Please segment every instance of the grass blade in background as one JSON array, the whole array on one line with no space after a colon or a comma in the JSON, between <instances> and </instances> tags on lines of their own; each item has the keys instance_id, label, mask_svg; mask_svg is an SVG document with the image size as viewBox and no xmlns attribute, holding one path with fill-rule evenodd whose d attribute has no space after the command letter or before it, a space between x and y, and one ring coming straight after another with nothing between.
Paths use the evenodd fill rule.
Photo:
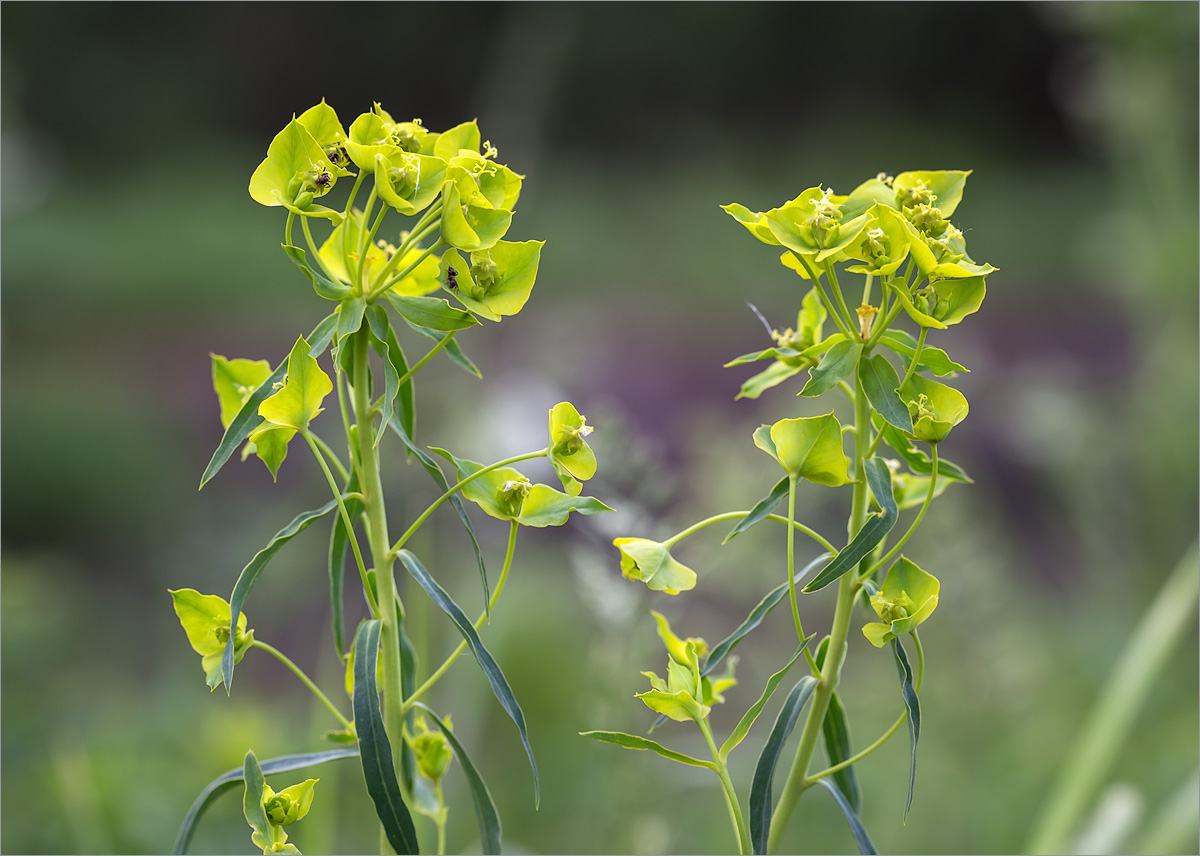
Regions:
<instances>
[{"instance_id":1,"label":"grass blade in background","mask_svg":"<svg viewBox=\"0 0 1200 856\"><path fill-rule=\"evenodd\" d=\"M877 851L856 813L837 786L826 777L818 780L818 784L826 788L834 798L846 819L861 854L877 854Z\"/></svg>"},{"instance_id":2,"label":"grass blade in background","mask_svg":"<svg viewBox=\"0 0 1200 856\"><path fill-rule=\"evenodd\" d=\"M534 778L535 806L540 802L540 788L536 763L528 740L527 729L523 713L507 681L495 660L483 645L472 623L461 609L429 574L414 554L407 550L401 550L398 556L408 571L441 610L449 616L466 639L472 652L492 687L494 694L516 725L530 763Z\"/></svg>"},{"instance_id":3,"label":"grass blade in background","mask_svg":"<svg viewBox=\"0 0 1200 856\"><path fill-rule=\"evenodd\" d=\"M496 807L486 784L461 744L453 733L431 708L418 701L413 705L422 709L432 718L448 741L459 761L468 780L480 830L481 847L483 854L501 854L501 823Z\"/></svg>"},{"instance_id":4,"label":"grass blade in background","mask_svg":"<svg viewBox=\"0 0 1200 856\"><path fill-rule=\"evenodd\" d=\"M243 782L243 768L239 767L227 771L208 784L193 803L183 821L172 851L175 855L185 853L190 844L197 825L204 814L217 799ZM299 754L283 756L260 762L260 770L266 775L302 769L342 758L358 757L358 748L344 748L315 753Z\"/></svg>"},{"instance_id":5,"label":"grass blade in background","mask_svg":"<svg viewBox=\"0 0 1200 856\"><path fill-rule=\"evenodd\" d=\"M360 754L367 789L390 844L397 854L418 854L418 840L410 813L402 798L393 765L392 749L381 718L376 681L376 664L382 623L378 618L361 623L355 642L354 685L353 702L355 726L359 736Z\"/></svg>"},{"instance_id":6,"label":"grass blade in background","mask_svg":"<svg viewBox=\"0 0 1200 856\"><path fill-rule=\"evenodd\" d=\"M769 837L772 811L772 781L779 756L794 727L798 715L815 688L818 680L809 674L800 679L786 698L758 760L754 774L749 802L748 824L755 854L766 854Z\"/></svg>"},{"instance_id":7,"label":"grass blade in background","mask_svg":"<svg viewBox=\"0 0 1200 856\"><path fill-rule=\"evenodd\" d=\"M199 487L201 488L219 472L237 447L264 421L258 414L258 407L264 400L275 392L274 385L286 376L288 362L286 357L269 377L251 395L231 421L203 474ZM339 314L335 311L321 321L306 339L310 344L310 356L318 358L327 348L333 335Z\"/></svg>"},{"instance_id":8,"label":"grass blade in background","mask_svg":"<svg viewBox=\"0 0 1200 856\"><path fill-rule=\"evenodd\" d=\"M318 509L300 514L274 536L267 546L260 550L241 572L233 590L230 600L231 610L231 627L237 627L237 618L259 574L279 549L315 520L319 519L337 508L337 500L333 500ZM235 635L231 630L222 659L222 676L228 694L231 690L231 686L234 668L234 651Z\"/></svg>"}]
</instances>

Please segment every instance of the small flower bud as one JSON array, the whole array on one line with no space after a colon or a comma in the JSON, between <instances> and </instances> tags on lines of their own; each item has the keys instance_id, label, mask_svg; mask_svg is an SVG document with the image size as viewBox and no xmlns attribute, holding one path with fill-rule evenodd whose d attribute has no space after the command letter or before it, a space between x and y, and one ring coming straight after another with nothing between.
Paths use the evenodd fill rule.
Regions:
<instances>
[{"instance_id":1,"label":"small flower bud","mask_svg":"<svg viewBox=\"0 0 1200 856\"><path fill-rule=\"evenodd\" d=\"M880 309L865 303L856 309L860 324L860 331L861 335L864 340L870 337L874 319Z\"/></svg>"},{"instance_id":2,"label":"small flower bud","mask_svg":"<svg viewBox=\"0 0 1200 856\"><path fill-rule=\"evenodd\" d=\"M499 505L504 512L514 518L519 516L524 501L532 489L533 485L527 478L522 477L517 479L511 479L503 483L497 493L497 500Z\"/></svg>"}]
</instances>

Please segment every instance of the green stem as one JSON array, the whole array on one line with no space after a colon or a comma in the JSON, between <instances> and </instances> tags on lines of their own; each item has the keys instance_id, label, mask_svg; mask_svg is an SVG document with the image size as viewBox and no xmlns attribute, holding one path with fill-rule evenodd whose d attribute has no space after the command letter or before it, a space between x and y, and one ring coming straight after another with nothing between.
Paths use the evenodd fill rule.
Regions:
<instances>
[{"instance_id":1,"label":"green stem","mask_svg":"<svg viewBox=\"0 0 1200 856\"><path fill-rule=\"evenodd\" d=\"M366 258L374 244L374 239L380 227L385 216L390 209L385 203L374 221L369 232L365 237L359 251L356 276L354 282L355 288L365 293L365 285L363 278ZM373 204L375 192L373 189L368 204Z\"/></svg>"},{"instance_id":2,"label":"green stem","mask_svg":"<svg viewBox=\"0 0 1200 856\"><path fill-rule=\"evenodd\" d=\"M916 370L929 328L922 325L915 350L905 375L897 389L903 389L912 377Z\"/></svg>"},{"instance_id":3,"label":"green stem","mask_svg":"<svg viewBox=\"0 0 1200 856\"><path fill-rule=\"evenodd\" d=\"M738 842L740 854L751 854L752 846L736 792L729 776L727 763L721 757L712 735L711 730L706 719L699 719L697 723L711 751L715 764L715 768L721 782L727 806Z\"/></svg>"},{"instance_id":4,"label":"green stem","mask_svg":"<svg viewBox=\"0 0 1200 856\"><path fill-rule=\"evenodd\" d=\"M1195 541L1185 553L1162 587L1130 638L1103 687L1063 765L1037 824L1028 852L1036 854L1059 853L1069 846L1069 839L1100 787L1104 784L1120 750L1125 746L1139 710L1146 702L1170 655L1185 634L1194 629L1200 583L1200 559Z\"/></svg>"},{"instance_id":5,"label":"green stem","mask_svg":"<svg viewBox=\"0 0 1200 856\"><path fill-rule=\"evenodd\" d=\"M378 290L380 285L403 259L411 247L430 232L430 226L441 211L441 201L439 200L424 214L405 239L401 242L392 258L381 269L373 279L368 293L374 293Z\"/></svg>"},{"instance_id":6,"label":"green stem","mask_svg":"<svg viewBox=\"0 0 1200 856\"><path fill-rule=\"evenodd\" d=\"M435 794L437 799L438 809L435 820L437 828L437 850L438 856L444 856L445 852L446 837L445 837L447 814L441 780L435 782Z\"/></svg>"},{"instance_id":7,"label":"green stem","mask_svg":"<svg viewBox=\"0 0 1200 856\"><path fill-rule=\"evenodd\" d=\"M864 350L869 350L875 346L884 332L888 329L896 317L903 308L903 302L898 300L887 313L882 322L874 328L872 334L864 345Z\"/></svg>"},{"instance_id":8,"label":"green stem","mask_svg":"<svg viewBox=\"0 0 1200 856\"><path fill-rule=\"evenodd\" d=\"M285 243L288 247L293 246L292 236L292 232L295 216L295 212L289 210L285 225Z\"/></svg>"},{"instance_id":9,"label":"green stem","mask_svg":"<svg viewBox=\"0 0 1200 856\"><path fill-rule=\"evenodd\" d=\"M872 291L873 275L869 273L865 275L865 279L862 302L865 305L869 305Z\"/></svg>"},{"instance_id":10,"label":"green stem","mask_svg":"<svg viewBox=\"0 0 1200 856\"><path fill-rule=\"evenodd\" d=\"M458 331L451 331L444 336L441 340L402 376L400 378L397 384L397 388L402 388L417 372L421 368L439 352L450 343Z\"/></svg>"},{"instance_id":11,"label":"green stem","mask_svg":"<svg viewBox=\"0 0 1200 856\"><path fill-rule=\"evenodd\" d=\"M883 558L873 563L863 575L862 579L870 578L879 568L887 564L899 551L919 526L933 499L938 475L938 443L931 443L931 475L929 488L926 498L917 515L906 532Z\"/></svg>"},{"instance_id":12,"label":"green stem","mask_svg":"<svg viewBox=\"0 0 1200 856\"><path fill-rule=\"evenodd\" d=\"M344 499L324 458L309 431L303 429L300 433L313 453L336 499L341 517L348 534L348 537L373 615L380 616L377 601L372 596L368 581L367 571L351 518L345 505Z\"/></svg>"},{"instance_id":13,"label":"green stem","mask_svg":"<svg viewBox=\"0 0 1200 856\"><path fill-rule=\"evenodd\" d=\"M481 613L474 626L477 631L482 627L490 611L494 609L507 579L512 562L518 525L517 520L512 520L504 564L496 586L491 595L488 609ZM415 701L431 689L466 649L467 643L464 639L453 652L405 701L405 711L411 708Z\"/></svg>"},{"instance_id":14,"label":"green stem","mask_svg":"<svg viewBox=\"0 0 1200 856\"><path fill-rule=\"evenodd\" d=\"M795 588L794 571L794 543L795 499L797 479L796 475L789 475L787 547L787 578L790 604L799 642L803 643L805 637L799 613Z\"/></svg>"},{"instance_id":15,"label":"green stem","mask_svg":"<svg viewBox=\"0 0 1200 856\"><path fill-rule=\"evenodd\" d=\"M312 237L308 222L309 218L301 216L301 222L302 228L309 248L321 269L330 280L337 283L340 279L331 271L321 256Z\"/></svg>"},{"instance_id":16,"label":"green stem","mask_svg":"<svg viewBox=\"0 0 1200 856\"><path fill-rule=\"evenodd\" d=\"M369 297L373 299L410 275L428 256L447 245L440 239L425 250L412 262L401 271L388 279L378 287L373 283ZM399 256L399 252L393 258Z\"/></svg>"},{"instance_id":17,"label":"green stem","mask_svg":"<svg viewBox=\"0 0 1200 856\"><path fill-rule=\"evenodd\" d=\"M328 698L303 671L291 660L281 652L272 646L255 638L251 644L273 655L292 671L311 692L327 707L346 730L353 733L353 724L345 717L341 713Z\"/></svg>"},{"instance_id":18,"label":"green stem","mask_svg":"<svg viewBox=\"0 0 1200 856\"><path fill-rule=\"evenodd\" d=\"M848 308L845 302L843 293L837 278L834 263L827 261L825 267L830 282L830 286L839 307L845 318L848 330L854 332L855 326L854 321L855 317ZM862 335L852 332L846 334L852 339L863 340Z\"/></svg>"},{"instance_id":19,"label":"green stem","mask_svg":"<svg viewBox=\"0 0 1200 856\"><path fill-rule=\"evenodd\" d=\"M544 448L537 451L515 456L486 466L468 476L452 486L429 506L414 522L391 548L391 554L395 555L435 510L465 485L493 470L518 462L545 456L548 450Z\"/></svg>"},{"instance_id":20,"label":"green stem","mask_svg":"<svg viewBox=\"0 0 1200 856\"><path fill-rule=\"evenodd\" d=\"M819 276L802 254L792 251L793 255L805 269L817 290L828 315L832 318L842 334L851 339L855 338L850 328L848 328L839 315L837 308L829 297L820 281Z\"/></svg>"},{"instance_id":21,"label":"green stem","mask_svg":"<svg viewBox=\"0 0 1200 856\"><path fill-rule=\"evenodd\" d=\"M317 434L311 434L314 441L333 464L343 482L348 481L349 477L349 473L336 454Z\"/></svg>"},{"instance_id":22,"label":"green stem","mask_svg":"<svg viewBox=\"0 0 1200 856\"><path fill-rule=\"evenodd\" d=\"M751 511L733 511L715 515L690 526L661 543L668 548L679 541L710 525L720 522L735 519L743 518L749 515ZM814 530L803 524L793 520L791 524L794 528L807 535L819 544L832 555L836 555L839 551L826 539ZM777 514L769 514L767 518L778 522L787 523L787 518Z\"/></svg>"},{"instance_id":23,"label":"green stem","mask_svg":"<svg viewBox=\"0 0 1200 856\"><path fill-rule=\"evenodd\" d=\"M361 483L361 468L358 461L357 449L351 439L353 435L349 418L349 410L345 396L343 371L340 366L336 366L336 389L344 432L347 439L347 448L350 468L357 474Z\"/></svg>"},{"instance_id":24,"label":"green stem","mask_svg":"<svg viewBox=\"0 0 1200 856\"><path fill-rule=\"evenodd\" d=\"M855 599L861 586L855 573L846 573L839 580L837 602L830 632L829 646L787 780L775 808L769 836L768 851L774 852L801 795L812 783L807 774L832 696L837 687L846 649L847 638ZM848 523L848 535L851 541L865 523L869 501L864 465L870 409L861 382L862 361L856 375L854 454L853 463L854 484L850 517Z\"/></svg>"}]
</instances>

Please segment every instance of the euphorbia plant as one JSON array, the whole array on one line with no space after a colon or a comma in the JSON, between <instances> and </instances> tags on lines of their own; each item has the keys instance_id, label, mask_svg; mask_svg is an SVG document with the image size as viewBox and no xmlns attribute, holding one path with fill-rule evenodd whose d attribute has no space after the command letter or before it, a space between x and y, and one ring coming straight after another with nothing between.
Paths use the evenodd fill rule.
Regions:
<instances>
[{"instance_id":1,"label":"euphorbia plant","mask_svg":"<svg viewBox=\"0 0 1200 856\"><path fill-rule=\"evenodd\" d=\"M853 769L907 722L912 750L905 818L911 805L920 722L919 692L925 661L916 629L936 610L939 580L900 552L921 523L933 499L951 482L970 482L963 470L938 454L940 445L967 414L967 401L959 391L932 377L951 377L966 369L926 342L930 332L958 324L980 307L991 268L968 257L963 232L952 224L969 172L921 171L869 179L845 197L818 185L777 208L758 213L736 203L723 208L760 241L782 251L781 262L801 278L796 327L770 331L773 346L732 360L730 367L769 359L767 368L745 381L737 398L754 398L808 370L798 395L809 400L828 393L845 399L853 421L845 425L829 406L755 430L752 442L778 463L784 474L754 509L716 513L660 543L637 537L616 538L622 574L670 596L694 588L702 577L671 554L680 542L715 523L739 520L724 542L767 518L785 524L786 553L773 577L774 585L743 623L710 651L702 639L678 639L660 614L654 614L669 653L667 682L647 671L653 689L637 696L660 715L651 732L670 719L697 724L713 760L691 757L644 737L609 731L585 732L589 736L714 771L720 779L740 853L774 850L801 795L816 784L826 787L846 817L862 853L875 851L858 817L861 796ZM846 712L837 691L858 602L873 619L860 628L877 649L890 645L900 675L902 712L892 727L864 749L853 751ZM785 598L789 601L797 647L780 654L781 666L720 748L707 722L710 709L733 684L730 651ZM803 653L809 672L790 691L760 753L745 814L729 774L728 755L743 739L786 673ZM796 494L814 487L850 487L847 533L843 546L796 520ZM824 591L837 590L829 630L814 649L802 625L798 597ZM806 703L809 707L781 794L772 806L774 767ZM806 535L822 552L797 571L795 533ZM918 509L898 540L887 542L903 509ZM813 755L823 741L829 764L814 770ZM861 285L844 287L838 270L862 276ZM731 665L725 678L712 677L722 660ZM915 334L898 326L905 319L916 326ZM906 643L916 652L915 676ZM774 511L787 498L787 516ZM837 330L825 335L828 320Z\"/></svg>"},{"instance_id":2,"label":"euphorbia plant","mask_svg":"<svg viewBox=\"0 0 1200 856\"><path fill-rule=\"evenodd\" d=\"M175 609L212 687L231 689L235 665L253 648L271 654L292 671L329 711L338 727L325 735L343 748L258 762L253 753L206 789L186 818L175 849L182 853L202 812L224 789L245 783L245 812L254 844L267 852L298 852L283 829L309 813L316 779L273 792L263 776L357 755L381 824L381 849L418 853L414 812L433 820L439 853L444 852L448 812L440 781L456 757L469 782L484 853L500 852L500 821L484 780L444 718L425 703L435 685L468 646L528 752L537 802L537 774L522 712L503 673L477 633L495 607L511 571L518 528L564 525L572 511L588 515L610 509L597 499L578 495L597 465L586 438L592 429L572 405L564 401L550 410L545 446L487 465L435 448L454 468L452 480L416 441L414 378L440 352L474 376L482 375L456 343L461 331L518 313L528 300L536 277L542 241L506 242L523 177L501 163L473 120L437 134L417 120L398 122L377 104L345 129L334 110L323 101L286 124L249 180L252 199L286 211L282 249L332 310L273 367L264 360L212 358L213 379L225 433L201 480L202 488L242 446L242 458L257 454L274 478L297 437L313 457L333 496L323 507L296 515L242 571L228 600L187 589L172 591ZM258 576L276 552L308 525L330 519L329 580L334 645L346 663L350 716L283 653L255 636L242 612ZM481 615L473 622L407 545L421 526L446 502L452 506L475 552L482 591ZM382 484L386 433L394 434L442 493L393 540ZM423 665L434 652L416 652L405 633L405 614L393 573L398 562L456 626L465 641L434 669ZM493 588L463 497L509 525L502 568ZM343 576L349 549L369 613L348 645L343 623ZM513 465L544 457L567 491L532 482ZM394 321L402 329L437 343L410 364ZM319 423L344 438L341 455L318 433L316 419L333 400L341 418ZM352 183L343 205L328 207L330 196L342 182ZM324 239L314 236L313 224L324 224ZM294 239L298 224L304 247Z\"/></svg>"}]
</instances>

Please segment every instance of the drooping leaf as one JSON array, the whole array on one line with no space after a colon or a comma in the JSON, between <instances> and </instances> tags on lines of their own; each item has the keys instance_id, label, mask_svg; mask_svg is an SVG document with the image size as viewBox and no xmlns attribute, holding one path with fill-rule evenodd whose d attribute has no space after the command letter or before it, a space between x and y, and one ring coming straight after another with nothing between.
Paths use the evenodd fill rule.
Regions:
<instances>
[{"instance_id":1,"label":"drooping leaf","mask_svg":"<svg viewBox=\"0 0 1200 856\"><path fill-rule=\"evenodd\" d=\"M788 695L784 702L757 762L750 795L748 825L755 854L766 854L769 837L772 813L772 783L776 765L784 746L794 727L798 715L817 685L817 679L809 675L801 678Z\"/></svg>"},{"instance_id":2,"label":"drooping leaf","mask_svg":"<svg viewBox=\"0 0 1200 856\"><path fill-rule=\"evenodd\" d=\"M871 856L878 852L853 808L843 794L834 783L825 778L821 778L817 782L831 794L841 810L849 825L860 853L866 856Z\"/></svg>"},{"instance_id":3,"label":"drooping leaf","mask_svg":"<svg viewBox=\"0 0 1200 856\"><path fill-rule=\"evenodd\" d=\"M763 392L780 384L802 371L802 366L790 366L785 363L777 361L773 363L764 370L748 379L743 383L735 400L744 398L757 399Z\"/></svg>"},{"instance_id":4,"label":"drooping leaf","mask_svg":"<svg viewBox=\"0 0 1200 856\"><path fill-rule=\"evenodd\" d=\"M969 372L970 370L949 358L945 351L927 344L923 346L917 368L927 368L939 377L959 371ZM917 340L906 331L891 327L881 335L879 342L910 362L916 351Z\"/></svg>"},{"instance_id":5,"label":"drooping leaf","mask_svg":"<svg viewBox=\"0 0 1200 856\"><path fill-rule=\"evenodd\" d=\"M586 515L614 510L595 497L569 495L543 484L535 484L522 504L520 515L516 518L519 524L539 528L565 524L571 511Z\"/></svg>"},{"instance_id":6,"label":"drooping leaf","mask_svg":"<svg viewBox=\"0 0 1200 856\"><path fill-rule=\"evenodd\" d=\"M413 435L415 418L415 407L413 379L409 378L401 387L399 383L400 378L408 373L407 361L383 308L376 303L368 309L366 316L372 335L372 346L382 358L385 378L385 391L379 407L383 425L391 420L395 403L399 396L401 423L409 436ZM376 436L375 443L377 447L384 433L381 429Z\"/></svg>"},{"instance_id":7,"label":"drooping leaf","mask_svg":"<svg viewBox=\"0 0 1200 856\"><path fill-rule=\"evenodd\" d=\"M405 429L395 417L387 423L400 438L406 447L420 462L426 471L443 492L448 491L450 486L437 463L422 449L415 445ZM489 588L484 560L474 529L460 495L456 493L449 500L466 530L476 557L484 593L485 611L490 599Z\"/></svg>"},{"instance_id":8,"label":"drooping leaf","mask_svg":"<svg viewBox=\"0 0 1200 856\"><path fill-rule=\"evenodd\" d=\"M415 854L419 853L417 836L410 813L402 798L394 768L391 745L381 716L376 683L376 665L382 620L377 619L362 622L356 636L355 649L353 706L355 723L359 736L360 754L367 789L390 844L397 854Z\"/></svg>"},{"instance_id":9,"label":"drooping leaf","mask_svg":"<svg viewBox=\"0 0 1200 856\"><path fill-rule=\"evenodd\" d=\"M771 676L758 700L748 709L719 750L721 759L727 759L730 752L743 740L779 684L807 646L815 634L811 634L803 643L783 668Z\"/></svg>"},{"instance_id":10,"label":"drooping leaf","mask_svg":"<svg viewBox=\"0 0 1200 856\"><path fill-rule=\"evenodd\" d=\"M469 374L477 378L482 378L482 374L478 368L464 353L456 340L452 339L443 347L444 353L457 365ZM442 337L428 329L413 324L406 319L406 323L417 333L434 341L440 341Z\"/></svg>"},{"instance_id":11,"label":"drooping leaf","mask_svg":"<svg viewBox=\"0 0 1200 856\"><path fill-rule=\"evenodd\" d=\"M824 356L819 364L810 371L810 379L798 394L809 397L817 396L834 388L841 381L852 375L858 363L863 347L862 343L848 340L843 340L832 347Z\"/></svg>"},{"instance_id":12,"label":"drooping leaf","mask_svg":"<svg viewBox=\"0 0 1200 856\"><path fill-rule=\"evenodd\" d=\"M430 575L414 554L407 550L400 550L398 557L408 571L439 608L449 616L467 641L472 652L488 680L498 700L516 725L530 763L534 778L535 806L540 802L540 789L536 764L528 739L524 716L507 681L495 660L483 645L472 623L448 594Z\"/></svg>"},{"instance_id":13,"label":"drooping leaf","mask_svg":"<svg viewBox=\"0 0 1200 856\"><path fill-rule=\"evenodd\" d=\"M788 477L784 477L775 485L767 496L756 504L751 510L723 540L722 546L733 538L768 517L788 494L790 481Z\"/></svg>"},{"instance_id":14,"label":"drooping leaf","mask_svg":"<svg viewBox=\"0 0 1200 856\"><path fill-rule=\"evenodd\" d=\"M907 405L901 400L898 390L901 380L886 358L881 355L874 355L863 363L860 378L863 390L870 404L885 421L905 432L912 433L912 420Z\"/></svg>"},{"instance_id":15,"label":"drooping leaf","mask_svg":"<svg viewBox=\"0 0 1200 856\"><path fill-rule=\"evenodd\" d=\"M485 782L456 736L430 707L418 701L413 705L422 709L430 716L446 738L458 759L467 778L479 824L482 853L487 854L501 854L501 822L495 805Z\"/></svg>"},{"instance_id":16,"label":"drooping leaf","mask_svg":"<svg viewBox=\"0 0 1200 856\"><path fill-rule=\"evenodd\" d=\"M900 637L892 639L892 645L902 689L902 694L907 714L908 731L910 739L910 772L904 818L905 823L911 805L915 780L916 750L920 734L921 720L920 703L914 687L912 670Z\"/></svg>"},{"instance_id":17,"label":"drooping leaf","mask_svg":"<svg viewBox=\"0 0 1200 856\"><path fill-rule=\"evenodd\" d=\"M264 808L263 799L266 785L264 775L252 750L248 751L245 757L243 767L243 779L244 785L243 810L245 818L256 834L252 837L257 845L262 841L271 842L271 825ZM266 844L261 844L265 853Z\"/></svg>"},{"instance_id":18,"label":"drooping leaf","mask_svg":"<svg viewBox=\"0 0 1200 856\"><path fill-rule=\"evenodd\" d=\"M851 541L802 591L808 593L819 590L834 581L853 568L865 557L894 526L898 518L898 508L893 494L890 471L885 461L876 456L864 462L864 470L868 484L882 511L871 515Z\"/></svg>"},{"instance_id":19,"label":"drooping leaf","mask_svg":"<svg viewBox=\"0 0 1200 856\"><path fill-rule=\"evenodd\" d=\"M349 547L349 537L343 518L338 514L334 518L329 547L328 559L333 635L339 659L345 655L343 600L346 553ZM355 497L345 500L346 509L352 523L357 520L363 509L361 500ZM343 493L347 495L358 492L357 473L352 473Z\"/></svg>"},{"instance_id":20,"label":"drooping leaf","mask_svg":"<svg viewBox=\"0 0 1200 856\"><path fill-rule=\"evenodd\" d=\"M953 428L967 416L969 408L967 400L961 392L951 387L915 373L899 391L901 400L906 403L913 418L913 435L916 439L932 443L942 441Z\"/></svg>"},{"instance_id":21,"label":"drooping leaf","mask_svg":"<svg viewBox=\"0 0 1200 856\"><path fill-rule=\"evenodd\" d=\"M261 403L274 393L274 384L282 380L288 371L288 361L285 360L266 378L245 402L229 424L201 479L200 488L216 475L241 443L262 424L263 420L258 411ZM337 321L337 312L327 316L316 326L307 338L310 356L319 357L329 346Z\"/></svg>"},{"instance_id":22,"label":"drooping leaf","mask_svg":"<svg viewBox=\"0 0 1200 856\"><path fill-rule=\"evenodd\" d=\"M831 766L846 760L852 756L848 719L838 694L835 690L831 695L828 709L822 724L822 735L828 758ZM830 775L856 812L860 809L861 793L852 764ZM819 645L815 658L818 669L823 668L829 640L827 635Z\"/></svg>"},{"instance_id":23,"label":"drooping leaf","mask_svg":"<svg viewBox=\"0 0 1200 856\"><path fill-rule=\"evenodd\" d=\"M210 806L222 795L234 789L243 782L244 767L238 767L227 771L208 784L193 803L186 814L174 844L173 853L178 855L186 853L199 822ZM264 776L306 768L339 759L359 757L358 747L282 756L260 762L260 770Z\"/></svg>"},{"instance_id":24,"label":"drooping leaf","mask_svg":"<svg viewBox=\"0 0 1200 856\"><path fill-rule=\"evenodd\" d=\"M311 280L315 292L324 299L339 301L353 294L353 289L347 284L330 279L320 270L315 270L308 264L306 253L303 249L285 244L280 245L289 259Z\"/></svg>"},{"instance_id":25,"label":"drooping leaf","mask_svg":"<svg viewBox=\"0 0 1200 856\"><path fill-rule=\"evenodd\" d=\"M683 764L711 769L716 769L713 762L699 759L671 750L654 741L635 735L620 732L604 731L579 732L581 736L590 737L599 741L612 743L635 750L649 750L669 759Z\"/></svg>"},{"instance_id":26,"label":"drooping leaf","mask_svg":"<svg viewBox=\"0 0 1200 856\"><path fill-rule=\"evenodd\" d=\"M389 290L386 296L399 315L411 324L417 327L444 333L465 329L482 323L469 312L453 307L445 299L425 296L404 296Z\"/></svg>"},{"instance_id":27,"label":"drooping leaf","mask_svg":"<svg viewBox=\"0 0 1200 856\"><path fill-rule=\"evenodd\" d=\"M873 417L873 422L877 430L883 430L882 441L899 455L908 465L914 474L928 475L932 473L932 459L928 454L916 446L911 439L892 426L885 425L881 419ZM938 470L938 482L948 479L969 483L974 482L959 466L939 455Z\"/></svg>"},{"instance_id":28,"label":"drooping leaf","mask_svg":"<svg viewBox=\"0 0 1200 856\"><path fill-rule=\"evenodd\" d=\"M242 571L235 585L230 600L231 614L236 615L240 613L250 592L262 570L280 548L315 520L319 519L337 508L337 500L333 500L318 509L298 514L289 524L279 531L263 549L258 552ZM234 637L231 633L222 658L222 679L228 693L231 689L234 666Z\"/></svg>"}]
</instances>

